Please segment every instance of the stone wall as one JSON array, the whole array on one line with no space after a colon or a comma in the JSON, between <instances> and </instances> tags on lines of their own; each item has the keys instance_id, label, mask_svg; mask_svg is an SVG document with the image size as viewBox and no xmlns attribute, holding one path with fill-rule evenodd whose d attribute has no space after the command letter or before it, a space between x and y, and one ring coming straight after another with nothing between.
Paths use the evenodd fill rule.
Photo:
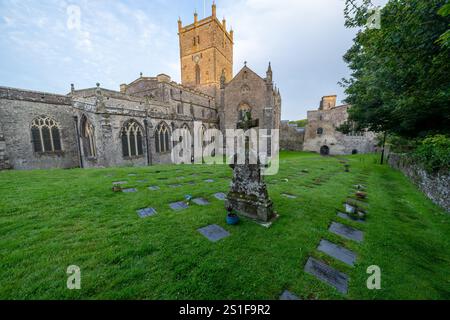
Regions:
<instances>
[{"instance_id":1,"label":"stone wall","mask_svg":"<svg viewBox=\"0 0 450 320\"><path fill-rule=\"evenodd\" d=\"M304 135L304 131L300 131L296 128L291 126L286 122L282 122L280 128L280 150L297 151L302 151L303 149Z\"/></svg>"},{"instance_id":2,"label":"stone wall","mask_svg":"<svg viewBox=\"0 0 450 320\"><path fill-rule=\"evenodd\" d=\"M8 151L9 163L12 169L37 169L60 168L68 168L77 167L79 164L74 121L73 116L70 99L66 96L0 87L0 124L3 128L4 142ZM62 152L52 153L35 153L32 146L31 129L31 124L33 120L40 116L47 116L53 118L61 127L60 131L62 148Z\"/></svg>"},{"instance_id":3,"label":"stone wall","mask_svg":"<svg viewBox=\"0 0 450 320\"><path fill-rule=\"evenodd\" d=\"M388 162L390 166L403 172L406 176L410 178L412 182L418 186L426 195L429 198L435 203L443 208L450 213L450 172L443 172L432 174L428 173L418 165L413 163L404 155L392 153L388 157Z\"/></svg>"},{"instance_id":4,"label":"stone wall","mask_svg":"<svg viewBox=\"0 0 450 320\"><path fill-rule=\"evenodd\" d=\"M3 131L1 122L0 124L0 170L9 169L10 167L8 155L6 148L6 145Z\"/></svg>"},{"instance_id":5,"label":"stone wall","mask_svg":"<svg viewBox=\"0 0 450 320\"><path fill-rule=\"evenodd\" d=\"M127 94L98 87L81 90L73 89L68 96L0 87L0 169L5 169L10 166L15 169L39 169L58 168L86 167L135 166L171 162L171 152L157 153L155 146L155 131L160 124L165 123L171 132L186 125L193 135L194 121L202 122L206 128L218 127L218 119L215 104L210 105L211 97L189 90L179 91L176 84L155 80L158 85L157 96L132 96ZM31 124L34 119L43 115L53 119L59 124L63 152L43 153L34 152L31 135ZM121 139L122 127L130 120L136 121L143 130L143 155L124 158ZM78 139L77 132L81 137L82 127L82 119L86 119L92 126L95 155L88 155L82 138ZM181 103L187 103L181 111L176 107Z\"/></svg>"}]
</instances>

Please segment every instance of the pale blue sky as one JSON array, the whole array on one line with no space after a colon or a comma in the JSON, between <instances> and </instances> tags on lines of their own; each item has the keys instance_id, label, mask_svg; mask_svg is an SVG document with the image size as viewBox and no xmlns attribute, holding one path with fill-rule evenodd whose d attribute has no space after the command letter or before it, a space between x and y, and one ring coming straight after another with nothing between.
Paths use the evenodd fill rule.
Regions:
<instances>
[{"instance_id":1,"label":"pale blue sky","mask_svg":"<svg viewBox=\"0 0 450 320\"><path fill-rule=\"evenodd\" d=\"M149 77L161 73L169 74L175 81L180 82L179 52L177 33L177 20L180 15L183 25L193 23L193 10L197 9L199 17L203 19L203 8L206 3L206 14L210 16L212 0L41 0L0 0L0 85L35 90L65 94L70 91L70 84L74 83L76 88L94 87L97 81L105 88L118 90L121 83L129 83L138 77L140 72ZM338 94L338 101L344 99L343 91L336 82L348 75L348 69L341 57L351 45L356 30L345 29L343 14L344 0L216 0L218 18L226 17L228 26L232 26L235 32L234 65L235 74L248 60L248 66L264 77L269 60L273 64L274 80L281 90L283 101L282 118L293 120L305 118L307 110L316 109L322 95ZM74 5L80 8L81 18L79 28L68 22L67 8Z\"/></svg>"}]
</instances>

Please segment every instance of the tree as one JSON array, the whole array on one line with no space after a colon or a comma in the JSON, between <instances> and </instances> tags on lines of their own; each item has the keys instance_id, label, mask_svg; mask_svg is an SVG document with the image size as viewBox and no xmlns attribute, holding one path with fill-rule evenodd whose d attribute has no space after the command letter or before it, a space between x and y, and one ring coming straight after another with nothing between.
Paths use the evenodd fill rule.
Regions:
<instances>
[{"instance_id":1,"label":"tree","mask_svg":"<svg viewBox=\"0 0 450 320\"><path fill-rule=\"evenodd\" d=\"M448 29L439 39L439 43L444 46L449 47L450 47L450 29ZM445 5L437 12L441 15L441 16L446 17L450 16L450 3L449 3Z\"/></svg>"},{"instance_id":2,"label":"tree","mask_svg":"<svg viewBox=\"0 0 450 320\"><path fill-rule=\"evenodd\" d=\"M450 130L450 46L444 44L442 38L448 28L448 17L437 13L445 11L442 7L449 1L445 0L390 0L381 11L381 29L363 28L370 14L370 0L346 0L345 14L347 27L360 27L353 44L343 58L351 70L350 79L343 79L341 83L345 88L347 96L346 102L350 104L349 119L352 127L358 130L366 129L377 132L387 132L405 137L422 137L432 133L441 133L448 134Z\"/></svg>"}]
</instances>

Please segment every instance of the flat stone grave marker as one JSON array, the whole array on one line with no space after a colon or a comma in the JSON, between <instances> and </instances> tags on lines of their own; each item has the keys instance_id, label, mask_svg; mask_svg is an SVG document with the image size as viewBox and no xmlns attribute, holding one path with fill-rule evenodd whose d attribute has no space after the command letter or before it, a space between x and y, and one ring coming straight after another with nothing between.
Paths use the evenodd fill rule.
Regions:
<instances>
[{"instance_id":1,"label":"flat stone grave marker","mask_svg":"<svg viewBox=\"0 0 450 320\"><path fill-rule=\"evenodd\" d=\"M113 185L121 185L129 183L126 181L116 181L118 182L113 182Z\"/></svg>"},{"instance_id":2,"label":"flat stone grave marker","mask_svg":"<svg viewBox=\"0 0 450 320\"><path fill-rule=\"evenodd\" d=\"M203 181L209 183L215 182L214 181L213 179L207 179Z\"/></svg>"},{"instance_id":3,"label":"flat stone grave marker","mask_svg":"<svg viewBox=\"0 0 450 320\"><path fill-rule=\"evenodd\" d=\"M352 214L356 213L356 207L354 207L354 206L347 203L345 203L344 206L346 213Z\"/></svg>"},{"instance_id":4,"label":"flat stone grave marker","mask_svg":"<svg viewBox=\"0 0 450 320\"><path fill-rule=\"evenodd\" d=\"M195 203L202 206L208 205L210 204L206 199L202 198L194 198L196 199L191 200Z\"/></svg>"},{"instance_id":5,"label":"flat stone grave marker","mask_svg":"<svg viewBox=\"0 0 450 320\"><path fill-rule=\"evenodd\" d=\"M177 202L171 203L169 205L172 210L178 211L186 209L189 207L185 202L181 201Z\"/></svg>"},{"instance_id":6,"label":"flat stone grave marker","mask_svg":"<svg viewBox=\"0 0 450 320\"><path fill-rule=\"evenodd\" d=\"M290 194L284 193L281 195L290 199L296 199L297 197L297 196Z\"/></svg>"},{"instance_id":7,"label":"flat stone grave marker","mask_svg":"<svg viewBox=\"0 0 450 320\"><path fill-rule=\"evenodd\" d=\"M286 290L280 295L279 300L300 300L297 296L291 293L290 291Z\"/></svg>"},{"instance_id":8,"label":"flat stone grave marker","mask_svg":"<svg viewBox=\"0 0 450 320\"><path fill-rule=\"evenodd\" d=\"M347 198L346 202L351 205L354 205L359 206L364 208L368 207L368 203L364 201L352 198Z\"/></svg>"},{"instance_id":9,"label":"flat stone grave marker","mask_svg":"<svg viewBox=\"0 0 450 320\"><path fill-rule=\"evenodd\" d=\"M144 180L137 180L138 183L145 183L149 181L146 179L142 179Z\"/></svg>"},{"instance_id":10,"label":"flat stone grave marker","mask_svg":"<svg viewBox=\"0 0 450 320\"><path fill-rule=\"evenodd\" d=\"M356 260L356 255L354 252L343 247L326 240L322 239L317 249L318 250L327 254L332 257L345 263L353 267Z\"/></svg>"},{"instance_id":11,"label":"flat stone grave marker","mask_svg":"<svg viewBox=\"0 0 450 320\"><path fill-rule=\"evenodd\" d=\"M215 225L211 225L198 229L198 230L201 234L207 238L212 242L216 242L230 235L230 233L221 227L217 225L213 224Z\"/></svg>"},{"instance_id":12,"label":"flat stone grave marker","mask_svg":"<svg viewBox=\"0 0 450 320\"><path fill-rule=\"evenodd\" d=\"M226 200L226 194L224 193L217 193L213 195L215 196L214 197L219 200Z\"/></svg>"},{"instance_id":13,"label":"flat stone grave marker","mask_svg":"<svg viewBox=\"0 0 450 320\"><path fill-rule=\"evenodd\" d=\"M358 242L362 242L363 240L363 232L359 230L353 228L336 222L332 222L331 227L330 225L329 231L333 233L341 236L347 239L352 240Z\"/></svg>"},{"instance_id":14,"label":"flat stone grave marker","mask_svg":"<svg viewBox=\"0 0 450 320\"><path fill-rule=\"evenodd\" d=\"M183 186L180 184L171 184L173 185L169 185L169 187L173 188L177 188Z\"/></svg>"},{"instance_id":15,"label":"flat stone grave marker","mask_svg":"<svg viewBox=\"0 0 450 320\"><path fill-rule=\"evenodd\" d=\"M186 184L193 185L197 184L193 181L190 181Z\"/></svg>"},{"instance_id":16,"label":"flat stone grave marker","mask_svg":"<svg viewBox=\"0 0 450 320\"><path fill-rule=\"evenodd\" d=\"M134 173L130 173L130 174L127 175L129 176L136 176L138 175Z\"/></svg>"},{"instance_id":17,"label":"flat stone grave marker","mask_svg":"<svg viewBox=\"0 0 450 320\"><path fill-rule=\"evenodd\" d=\"M346 214L347 213L338 212L337 216L344 219L353 221L363 223L367 222L363 219L357 218L353 216Z\"/></svg>"},{"instance_id":18,"label":"flat stone grave marker","mask_svg":"<svg viewBox=\"0 0 450 320\"><path fill-rule=\"evenodd\" d=\"M148 189L152 191L155 191L160 189L160 187L158 186L149 186Z\"/></svg>"},{"instance_id":19,"label":"flat stone grave marker","mask_svg":"<svg viewBox=\"0 0 450 320\"><path fill-rule=\"evenodd\" d=\"M345 274L338 271L324 263L311 257L310 257L306 263L304 271L310 274L316 276L320 280L336 288L340 293L346 294L348 290L348 276Z\"/></svg>"},{"instance_id":20,"label":"flat stone grave marker","mask_svg":"<svg viewBox=\"0 0 450 320\"><path fill-rule=\"evenodd\" d=\"M126 188L128 189L123 189L122 192L127 193L134 193L138 191L136 188Z\"/></svg>"},{"instance_id":21,"label":"flat stone grave marker","mask_svg":"<svg viewBox=\"0 0 450 320\"><path fill-rule=\"evenodd\" d=\"M152 216L156 214L157 213L155 209L153 208L146 208L138 210L137 209L137 214L142 218L144 218Z\"/></svg>"}]
</instances>

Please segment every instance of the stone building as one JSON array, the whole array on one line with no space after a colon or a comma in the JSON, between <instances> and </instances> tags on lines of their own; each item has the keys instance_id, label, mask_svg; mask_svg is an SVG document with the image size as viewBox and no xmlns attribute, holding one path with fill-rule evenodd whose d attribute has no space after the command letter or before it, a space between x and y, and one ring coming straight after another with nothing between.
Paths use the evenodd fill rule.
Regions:
<instances>
[{"instance_id":1,"label":"stone building","mask_svg":"<svg viewBox=\"0 0 450 320\"><path fill-rule=\"evenodd\" d=\"M201 121L200 135L208 128L233 128L243 111L250 110L254 118L260 118L260 126L269 129L280 127L281 98L272 81L272 70L270 65L264 80L246 66L233 78L233 31L226 31L226 21L220 22L216 16L216 7L213 3L211 16L199 21L196 13L193 24L183 27L182 22L178 21L182 81L179 85L167 75L161 74L155 77L146 77L141 73L140 77L129 84L121 84L119 91L108 90L99 86L78 90L72 84L70 93L63 95L4 87L0 87L0 169L33 169L143 165L171 162L171 151L174 144L171 140L171 133L178 128L187 129L193 136L194 122Z\"/></svg>"},{"instance_id":2,"label":"stone building","mask_svg":"<svg viewBox=\"0 0 450 320\"><path fill-rule=\"evenodd\" d=\"M307 116L308 122L305 131L304 143L303 150L316 152L325 155L337 155L363 153L367 153L374 152L376 147L376 137L374 133L370 132L353 132L349 134L344 134L335 130L348 119L348 111L349 105L344 105L336 106L336 95L323 96L318 110L308 111Z\"/></svg>"}]
</instances>

